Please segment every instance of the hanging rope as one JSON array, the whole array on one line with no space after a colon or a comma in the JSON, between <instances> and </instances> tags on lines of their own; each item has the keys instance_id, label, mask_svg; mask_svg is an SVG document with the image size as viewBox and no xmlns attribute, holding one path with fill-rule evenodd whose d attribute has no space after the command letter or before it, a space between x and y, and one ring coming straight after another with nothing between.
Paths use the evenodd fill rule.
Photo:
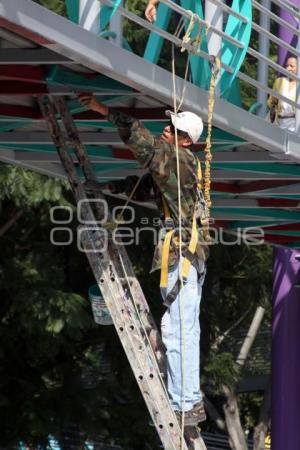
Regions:
<instances>
[{"instance_id":1,"label":"hanging rope","mask_svg":"<svg viewBox=\"0 0 300 450\"><path fill-rule=\"evenodd\" d=\"M175 147L176 157L177 179L178 212L179 234L179 256L178 273L180 282L179 297L180 320L182 333L182 351L181 364L182 386L182 394L181 399L182 403L182 407L181 438L181 450L185 449L184 448L184 432L185 410L184 412L185 404L185 338L184 307L183 310L183 315L182 312L181 305L183 282L182 272L181 268L182 260L182 226L181 203L180 173L179 158L178 135L176 123L175 119ZM176 98L176 90L175 55L174 44L172 44L172 70L173 92L173 105L175 117L176 119L178 110ZM183 102L184 94L184 88L183 86L182 99ZM188 68L189 59L187 62L187 66Z\"/></svg>"},{"instance_id":2,"label":"hanging rope","mask_svg":"<svg viewBox=\"0 0 300 450\"><path fill-rule=\"evenodd\" d=\"M208 22L204 21L204 23L201 23L198 19L198 15L195 13L189 10L186 11L190 13L190 22L188 26L187 30L182 40L181 47L181 52L187 51L186 50L186 45L188 44L192 46L194 52L196 53L200 47L202 43L203 37L203 29L205 29L205 33L207 33L210 26ZM197 25L197 32L195 37L191 39L191 34L194 28L195 24Z\"/></svg>"},{"instance_id":3,"label":"hanging rope","mask_svg":"<svg viewBox=\"0 0 300 450\"><path fill-rule=\"evenodd\" d=\"M213 56L210 61L214 63L210 85L208 108L208 129L205 150L205 167L204 190L204 196L207 207L205 217L202 223L203 227L203 235L208 241L209 237L209 222L211 202L210 193L211 178L210 175L210 166L212 158L211 148L212 121L214 105L214 95L217 77L220 69L220 60ZM181 204L180 174L179 165L178 134L175 120L175 145L177 169L178 214L179 230L179 273L180 287L179 292L180 318L182 334L182 356L181 360L182 374L182 403L181 444L181 450L184 446L185 392L185 325L184 308L181 308L182 304L181 299L183 284L183 280L181 267L182 259L182 227ZM196 19L197 15L191 12L191 19L186 33L182 42L181 52L185 51L184 44L190 43L196 52L202 42L202 29L199 22ZM176 100L175 58L174 43L172 46L172 68L173 90L173 98L175 118L183 102L185 94L186 84L189 62L189 55L187 59L184 82L178 107ZM192 33L195 23L199 24L196 37L192 41L190 35Z\"/></svg>"},{"instance_id":4,"label":"hanging rope","mask_svg":"<svg viewBox=\"0 0 300 450\"><path fill-rule=\"evenodd\" d=\"M206 205L206 212L205 217L202 221L203 229L203 235L206 240L210 239L209 233L209 229L210 211L212 205L210 192L211 188L211 165L212 157L211 150L212 122L214 106L214 95L215 91L216 83L220 69L220 58L211 55L212 70L212 74L210 82L209 94L208 107L208 121L206 143L204 151L205 153L205 162L204 185L204 197Z\"/></svg>"},{"instance_id":5,"label":"hanging rope","mask_svg":"<svg viewBox=\"0 0 300 450\"><path fill-rule=\"evenodd\" d=\"M204 197L206 205L205 217L202 219L203 231L203 235L206 240L210 240L209 231L210 210L212 205L210 193L211 183L211 163L212 159L211 148L212 121L214 106L214 94L221 63L219 58L215 56L210 56L210 60L212 71L209 90L208 111L208 123L205 150L205 161L204 184ZM200 48L203 38L203 23L201 24L197 14L191 11L187 11L190 13L190 22L184 37L183 38L181 48L181 53L186 50L185 45L190 44L195 52ZM179 110L183 102L186 86L186 77L185 77L183 90L181 99L177 110ZM191 35L195 25L198 26L196 35L192 40ZM206 34L208 32L210 25L207 21L204 25ZM188 59L186 69L186 73L189 62Z\"/></svg>"}]
</instances>

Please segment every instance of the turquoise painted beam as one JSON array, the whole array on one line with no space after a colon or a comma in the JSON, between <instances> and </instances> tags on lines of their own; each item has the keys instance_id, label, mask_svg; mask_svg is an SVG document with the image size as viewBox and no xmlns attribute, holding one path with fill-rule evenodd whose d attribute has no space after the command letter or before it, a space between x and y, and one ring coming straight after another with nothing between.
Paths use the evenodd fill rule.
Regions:
<instances>
[{"instance_id":1,"label":"turquoise painted beam","mask_svg":"<svg viewBox=\"0 0 300 450\"><path fill-rule=\"evenodd\" d=\"M275 220L269 219L271 220L261 221L234 221L230 222L229 227L231 229L246 228L255 227L260 228L260 227L265 229L263 230L268 230L267 226L275 226L279 224L282 225L287 225L291 223L290 221L282 221L278 222Z\"/></svg>"},{"instance_id":2,"label":"turquoise painted beam","mask_svg":"<svg viewBox=\"0 0 300 450\"><path fill-rule=\"evenodd\" d=\"M300 221L300 212L276 209L272 208L242 208L232 207L234 208L214 207L213 205L212 212L212 217L214 212L217 212L218 214L223 213L227 216L230 215L234 216L236 215L251 216L264 217L272 219L286 220L293 221Z\"/></svg>"},{"instance_id":3,"label":"turquoise painted beam","mask_svg":"<svg viewBox=\"0 0 300 450\"><path fill-rule=\"evenodd\" d=\"M233 104L238 107L242 107L241 93L240 90L240 80L236 78L234 78L226 94L220 96L227 99L227 101Z\"/></svg>"},{"instance_id":4,"label":"turquoise painted beam","mask_svg":"<svg viewBox=\"0 0 300 450\"><path fill-rule=\"evenodd\" d=\"M128 39L123 38L123 48L133 53L133 49L132 48L127 40Z\"/></svg>"},{"instance_id":5,"label":"turquoise painted beam","mask_svg":"<svg viewBox=\"0 0 300 450\"><path fill-rule=\"evenodd\" d=\"M48 84L53 85L67 85L72 88L77 89L81 91L98 90L105 91L116 91L116 93L127 92L135 91L127 86L104 75L99 75L89 78L83 75L73 71L65 69L55 64L50 70L48 74L45 79ZM100 91L98 95L101 95Z\"/></svg>"},{"instance_id":6,"label":"turquoise painted beam","mask_svg":"<svg viewBox=\"0 0 300 450\"><path fill-rule=\"evenodd\" d=\"M0 153L1 149L6 150L8 149L25 151L29 152L33 152L56 153L57 151L54 145L43 144L29 144L23 143L25 144L7 144L0 146ZM89 156L109 157L113 158L113 152L111 148L103 146L103 147L99 146L95 146L87 145L85 147Z\"/></svg>"},{"instance_id":7,"label":"turquoise painted beam","mask_svg":"<svg viewBox=\"0 0 300 450\"><path fill-rule=\"evenodd\" d=\"M240 49L231 43L223 39L222 54L221 58L223 63L228 65L234 69L232 75L221 68L220 90L223 97L228 98L230 94L230 88L244 60L250 40L251 34L252 8L251 0L234 0L231 7L234 10L248 19L246 23L241 22L239 19L231 15L228 16L227 24L224 32L244 44L244 48Z\"/></svg>"},{"instance_id":8,"label":"turquoise painted beam","mask_svg":"<svg viewBox=\"0 0 300 450\"><path fill-rule=\"evenodd\" d=\"M75 121L78 126L103 128L108 129L116 129L115 125L109 122L91 121L77 120ZM142 122L148 130L149 129L152 133L159 134L161 133L166 124L161 122L146 121L142 121Z\"/></svg>"},{"instance_id":9,"label":"turquoise painted beam","mask_svg":"<svg viewBox=\"0 0 300 450\"><path fill-rule=\"evenodd\" d=\"M214 139L227 140L225 141L231 140L236 142L239 143L246 142L242 138L235 136L232 134L217 128L213 128L212 134L213 138ZM202 134L201 138L205 139L207 136L207 127L205 127Z\"/></svg>"},{"instance_id":10,"label":"turquoise painted beam","mask_svg":"<svg viewBox=\"0 0 300 450\"><path fill-rule=\"evenodd\" d=\"M100 12L100 30L103 31L109 23L111 19L117 10L121 3L121 0L112 0L113 5L115 6L111 7L105 5L101 5Z\"/></svg>"},{"instance_id":11,"label":"turquoise painted beam","mask_svg":"<svg viewBox=\"0 0 300 450\"><path fill-rule=\"evenodd\" d=\"M103 31L99 33L99 36L106 39L109 38L116 39L117 35L115 32L108 30L107 31Z\"/></svg>"},{"instance_id":12,"label":"turquoise painted beam","mask_svg":"<svg viewBox=\"0 0 300 450\"><path fill-rule=\"evenodd\" d=\"M11 131L21 128L31 123L31 121L27 121L21 120L23 121L17 120L19 121L9 123L5 123L1 124L0 122L0 132Z\"/></svg>"},{"instance_id":13,"label":"turquoise painted beam","mask_svg":"<svg viewBox=\"0 0 300 450\"><path fill-rule=\"evenodd\" d=\"M74 22L77 23L79 22L79 0L66 0L67 11L69 19Z\"/></svg>"},{"instance_id":14,"label":"turquoise painted beam","mask_svg":"<svg viewBox=\"0 0 300 450\"><path fill-rule=\"evenodd\" d=\"M40 152L51 153L56 152L56 149L54 145L50 145L46 144L42 145L43 144L28 144L25 143L21 144L10 144L0 145L0 152L2 150L1 149L6 150L8 149L25 151L34 152Z\"/></svg>"},{"instance_id":15,"label":"turquoise painted beam","mask_svg":"<svg viewBox=\"0 0 300 450\"><path fill-rule=\"evenodd\" d=\"M224 145L224 149L230 148L234 146L237 146L245 141L235 136L218 129L214 128L212 134L212 140L215 142L213 150L222 150L222 141L232 141L232 144ZM145 120L141 120L144 124L151 132L156 133L161 133L164 127L167 125L168 121L161 121ZM104 128L116 128L108 122L104 122L102 118L101 119L99 115L99 121L92 121L76 120L76 124L82 124L85 126L89 126L89 124L94 124L90 126L100 126ZM205 140L207 135L207 128L205 127L202 135L200 140ZM215 146L220 144L220 148ZM219 139L220 143L216 144Z\"/></svg>"},{"instance_id":16,"label":"turquoise painted beam","mask_svg":"<svg viewBox=\"0 0 300 450\"><path fill-rule=\"evenodd\" d=\"M262 197L280 199L299 199L300 201L300 195L299 193L295 194L275 194L275 193L273 194L269 192L266 192L266 194L263 190L260 196L255 193L255 197L258 198Z\"/></svg>"},{"instance_id":17,"label":"turquoise painted beam","mask_svg":"<svg viewBox=\"0 0 300 450\"><path fill-rule=\"evenodd\" d=\"M151 32L148 39L146 47L144 53L144 59L155 64L158 62L164 40L161 36L159 36L156 32ZM164 30L167 30L172 12L172 10L167 6L161 3L158 7L157 12L157 19L154 25Z\"/></svg>"},{"instance_id":18,"label":"turquoise painted beam","mask_svg":"<svg viewBox=\"0 0 300 450\"><path fill-rule=\"evenodd\" d=\"M266 234L277 235L281 236L282 235L299 237L300 240L300 231L284 231L286 230L279 231L275 230L277 231L270 230L269 232L266 228L265 231Z\"/></svg>"},{"instance_id":19,"label":"turquoise painted beam","mask_svg":"<svg viewBox=\"0 0 300 450\"><path fill-rule=\"evenodd\" d=\"M236 143L226 144L225 145L216 143L217 142L213 142L213 148L212 146L213 152L213 153L218 152L225 151L236 147L237 145ZM203 151L196 153L199 155Z\"/></svg>"},{"instance_id":20,"label":"turquoise painted beam","mask_svg":"<svg viewBox=\"0 0 300 450\"><path fill-rule=\"evenodd\" d=\"M270 174L275 174L296 176L300 176L300 165L292 164L268 163L246 163L248 164L242 163L234 163L212 163L214 168L221 169L225 169L240 170L249 172L256 172Z\"/></svg>"},{"instance_id":21,"label":"turquoise painted beam","mask_svg":"<svg viewBox=\"0 0 300 450\"><path fill-rule=\"evenodd\" d=\"M228 193L221 192L212 190L211 193L211 197L217 199L232 199L236 197L236 194Z\"/></svg>"},{"instance_id":22,"label":"turquoise painted beam","mask_svg":"<svg viewBox=\"0 0 300 450\"><path fill-rule=\"evenodd\" d=\"M193 84L194 84L204 89L208 89L210 83L211 73L210 67L208 61L198 56L190 54L189 58ZM202 3L198 0L181 0L181 6L186 9L195 12L202 20L204 17ZM206 35L204 26L200 28L196 24L193 29L191 34L191 38L194 39L200 31L201 32L202 42L201 40L200 49L207 54L209 53L207 43ZM185 19L185 29L186 31L189 25L189 20Z\"/></svg>"},{"instance_id":23,"label":"turquoise painted beam","mask_svg":"<svg viewBox=\"0 0 300 450\"><path fill-rule=\"evenodd\" d=\"M252 104L248 111L253 114L256 114L257 110L262 106L262 103L258 102L256 102Z\"/></svg>"}]
</instances>

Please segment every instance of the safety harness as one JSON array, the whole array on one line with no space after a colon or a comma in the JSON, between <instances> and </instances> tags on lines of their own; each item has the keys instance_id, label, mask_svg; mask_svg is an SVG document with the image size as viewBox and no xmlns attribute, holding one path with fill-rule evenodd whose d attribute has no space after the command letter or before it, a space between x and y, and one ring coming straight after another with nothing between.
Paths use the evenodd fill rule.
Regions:
<instances>
[{"instance_id":1,"label":"safety harness","mask_svg":"<svg viewBox=\"0 0 300 450\"><path fill-rule=\"evenodd\" d=\"M192 220L191 237L188 246L182 253L183 257L181 269L181 273L183 282L187 281L189 270L195 259L196 250L199 238L198 231L198 219L204 222L207 216L205 203L202 192L202 174L200 161L197 158L197 180L196 187L197 195L194 207ZM168 280L169 259L171 242L173 237L174 243L178 246L182 244L174 234L176 230L174 222L171 216L169 206L164 196L162 196L162 201L164 213L164 220L166 231L162 248L160 288L167 288ZM175 299L180 289L180 277L179 277L173 288L167 295L164 301L165 306L169 307Z\"/></svg>"}]
</instances>

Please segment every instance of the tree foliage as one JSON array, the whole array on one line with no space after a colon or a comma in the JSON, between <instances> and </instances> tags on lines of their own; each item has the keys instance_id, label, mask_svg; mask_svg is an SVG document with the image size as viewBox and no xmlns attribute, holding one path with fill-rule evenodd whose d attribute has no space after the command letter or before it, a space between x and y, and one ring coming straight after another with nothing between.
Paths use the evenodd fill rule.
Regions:
<instances>
[{"instance_id":1,"label":"tree foliage","mask_svg":"<svg viewBox=\"0 0 300 450\"><path fill-rule=\"evenodd\" d=\"M143 449L146 434L149 448L157 448L157 437L148 424L148 414L113 327L99 327L94 324L87 296L88 288L94 281L84 255L79 253L75 246L63 247L53 246L48 239L52 225L49 218L49 208L55 204L72 205L70 194L66 189L66 183L9 166L0 166L0 186L2 186L0 223L4 223L14 210L21 208L26 212L1 238L0 270L1 316L0 336L1 340L0 407L3 418L0 445L11 447L21 440L35 445L45 443L50 433L63 443L64 429L75 423L87 438L102 435L106 442L114 442L117 435L126 449ZM267 322L270 320L270 251L269 247L217 246L212 248L202 304L202 387L218 403L220 399L220 387L223 382L234 387L239 376L233 355L226 349L212 350L213 343L250 307L253 311L259 303L268 308ZM130 255L153 312L158 323L163 310L158 287L158 272L148 277L151 261L149 254L153 252L152 234L143 233L141 245L130 248ZM248 403L243 412L243 422L247 427L254 423L258 397L252 405ZM149 214L142 209L137 209L135 227L142 216ZM250 315L244 321L245 327L251 318ZM76 222L71 226L76 234ZM206 429L215 428L209 422ZM99 344L103 349L99 354Z\"/></svg>"}]
</instances>

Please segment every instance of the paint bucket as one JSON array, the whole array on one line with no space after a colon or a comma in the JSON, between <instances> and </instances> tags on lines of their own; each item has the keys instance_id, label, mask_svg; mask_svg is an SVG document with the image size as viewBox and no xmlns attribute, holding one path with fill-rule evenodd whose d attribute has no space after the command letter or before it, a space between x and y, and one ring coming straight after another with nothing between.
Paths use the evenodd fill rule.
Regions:
<instances>
[{"instance_id":1,"label":"paint bucket","mask_svg":"<svg viewBox=\"0 0 300 450\"><path fill-rule=\"evenodd\" d=\"M110 314L103 297L99 288L97 284L90 286L88 293L89 298L91 302L94 319L97 324L104 325L109 325L113 324L113 322Z\"/></svg>"}]
</instances>

